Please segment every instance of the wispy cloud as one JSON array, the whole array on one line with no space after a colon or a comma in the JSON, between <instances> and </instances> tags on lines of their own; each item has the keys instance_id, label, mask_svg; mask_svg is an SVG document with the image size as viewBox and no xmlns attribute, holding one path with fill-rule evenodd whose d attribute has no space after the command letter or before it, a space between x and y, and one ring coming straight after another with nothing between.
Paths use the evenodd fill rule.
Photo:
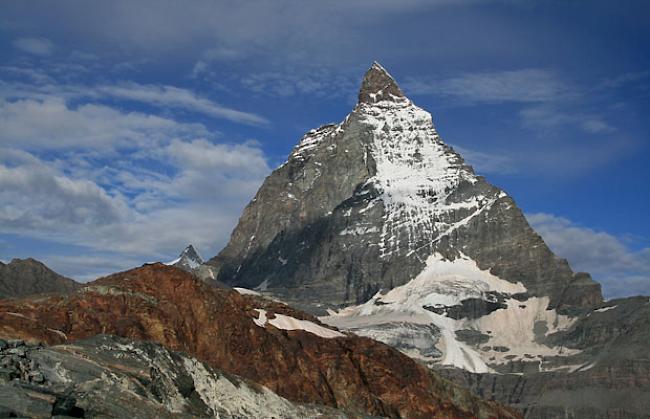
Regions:
<instances>
[{"instance_id":1,"label":"wispy cloud","mask_svg":"<svg viewBox=\"0 0 650 419\"><path fill-rule=\"evenodd\" d=\"M592 113L568 112L564 111L561 106L554 104L544 104L542 105L526 107L519 112L522 123L525 127L533 129L540 129L546 131L556 129L570 125L576 126L583 131L592 134L599 134L612 132L617 130L600 116Z\"/></svg>"},{"instance_id":2,"label":"wispy cloud","mask_svg":"<svg viewBox=\"0 0 650 419\"><path fill-rule=\"evenodd\" d=\"M268 124L268 120L256 114L232 109L200 96L189 90L171 86L144 85L133 83L120 83L112 85L105 85L92 88L86 93L108 96L126 100L137 101L163 107L176 108L197 112L210 116L247 124L257 125Z\"/></svg>"},{"instance_id":3,"label":"wispy cloud","mask_svg":"<svg viewBox=\"0 0 650 419\"><path fill-rule=\"evenodd\" d=\"M408 79L404 86L407 91L417 95L427 94L451 98L464 103L502 103L506 102L533 103L555 101L570 94L571 88L550 70L534 69L528 69L470 73L466 73L461 76L438 80L424 80L412 78Z\"/></svg>"},{"instance_id":4,"label":"wispy cloud","mask_svg":"<svg viewBox=\"0 0 650 419\"><path fill-rule=\"evenodd\" d=\"M139 84L132 82L117 82L110 84L90 85L58 83L52 77L41 71L14 66L2 66L0 70L6 74L18 75L36 81L36 84L17 81L0 81L0 99L4 98L13 100L28 99L38 99L42 101L54 100L84 100L88 102L98 102L109 99L138 102L165 109L179 109L204 115L213 118L229 120L234 122L251 125L265 125L269 123L267 119L257 114L227 107L187 89L166 85Z\"/></svg>"},{"instance_id":5,"label":"wispy cloud","mask_svg":"<svg viewBox=\"0 0 650 419\"><path fill-rule=\"evenodd\" d=\"M54 51L55 47L52 42L45 38L21 38L13 41L13 46L25 52L36 55L41 56L46 56L51 55Z\"/></svg>"},{"instance_id":6,"label":"wispy cloud","mask_svg":"<svg viewBox=\"0 0 650 419\"><path fill-rule=\"evenodd\" d=\"M605 295L610 298L642 294L650 296L650 248L644 248L640 250L632 250L625 240L603 231L599 231L579 225L566 218L544 213L527 214L528 220L556 254L567 259L575 270L588 272L592 274L596 280L602 283Z\"/></svg>"},{"instance_id":7,"label":"wispy cloud","mask_svg":"<svg viewBox=\"0 0 650 419\"><path fill-rule=\"evenodd\" d=\"M602 116L595 112L580 111L585 107L586 97L589 90L564 80L554 72L549 70L531 68L529 69L468 73L453 78L427 80L410 78L405 85L408 91L417 95L432 95L444 98L454 106L469 106L510 103L520 105L519 117L523 126L527 128L546 132L566 127L573 127L590 134L600 134L612 132L616 129ZM640 76L636 74L613 80L608 84L612 86L627 82L631 79L635 79Z\"/></svg>"}]
</instances>

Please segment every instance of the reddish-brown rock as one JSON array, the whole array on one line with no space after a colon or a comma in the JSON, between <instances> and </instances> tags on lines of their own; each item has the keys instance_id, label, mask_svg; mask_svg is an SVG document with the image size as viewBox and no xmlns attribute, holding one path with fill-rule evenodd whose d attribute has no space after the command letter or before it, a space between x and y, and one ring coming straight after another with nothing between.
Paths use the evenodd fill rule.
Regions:
<instances>
[{"instance_id":1,"label":"reddish-brown rock","mask_svg":"<svg viewBox=\"0 0 650 419\"><path fill-rule=\"evenodd\" d=\"M301 330L289 331L277 329L269 324L261 328L252 321L259 316L255 309L264 309L271 313L285 314L319 323L316 319L282 304L224 289L217 289L196 279L187 272L160 264L154 264L102 278L89 284L74 294L30 299L0 301L0 336L37 340L53 344L85 338L101 333L157 342L172 349L187 352L219 369L251 379L294 401L319 403L340 408L352 413L359 412L392 417L427 418L518 417L514 413L496 404L480 400L439 378L423 366L388 346L366 338L351 336L327 339Z\"/></svg>"}]
</instances>

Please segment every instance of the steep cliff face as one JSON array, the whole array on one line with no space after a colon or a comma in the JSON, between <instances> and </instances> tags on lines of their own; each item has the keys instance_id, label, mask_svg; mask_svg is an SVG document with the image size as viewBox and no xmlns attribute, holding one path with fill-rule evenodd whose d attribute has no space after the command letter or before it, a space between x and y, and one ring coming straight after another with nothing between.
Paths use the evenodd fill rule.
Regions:
<instances>
[{"instance_id":1,"label":"steep cliff face","mask_svg":"<svg viewBox=\"0 0 650 419\"><path fill-rule=\"evenodd\" d=\"M0 336L42 341L52 344L68 343L102 333L156 342L168 348L185 352L213 367L230 374L235 374L263 385L288 400L301 403L314 403L337 408L351 414L367 414L392 417L433 418L516 417L516 414L493 403L486 403L440 378L421 365L387 345L362 337L344 334L319 322L316 318L279 303L248 294L241 294L233 290L217 289L197 279L190 273L160 263L98 279L72 295L20 300L7 300L0 303Z\"/></svg>"},{"instance_id":2,"label":"steep cliff face","mask_svg":"<svg viewBox=\"0 0 650 419\"><path fill-rule=\"evenodd\" d=\"M232 285L261 289L289 301L318 306L342 306L366 302L379 291L386 291L409 282L426 269L428 259L435 254L449 261L466 257L476 262L477 266L508 282L523 284L527 296L548 297L548 307L589 306L602 301L599 285L583 275L575 275L565 260L555 256L529 225L511 197L475 174L458 153L444 143L436 132L430 114L414 105L402 92L396 81L376 62L364 76L357 106L340 124L323 126L306 134L292 151L287 161L267 178L255 197L246 208L225 249L207 263L211 269L204 275Z\"/></svg>"},{"instance_id":3,"label":"steep cliff face","mask_svg":"<svg viewBox=\"0 0 650 419\"><path fill-rule=\"evenodd\" d=\"M14 259L8 264L0 263L0 298L8 298L23 297L29 295L56 292L71 292L79 288L81 285L73 280L60 275L50 269L42 263L32 258L26 259Z\"/></svg>"}]
</instances>

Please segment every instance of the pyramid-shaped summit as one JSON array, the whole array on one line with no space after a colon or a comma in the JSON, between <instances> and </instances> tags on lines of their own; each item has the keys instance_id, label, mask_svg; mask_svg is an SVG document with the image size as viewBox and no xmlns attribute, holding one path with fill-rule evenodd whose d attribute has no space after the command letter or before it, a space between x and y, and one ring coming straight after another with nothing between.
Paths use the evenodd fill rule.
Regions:
<instances>
[{"instance_id":1,"label":"pyramid-shaped summit","mask_svg":"<svg viewBox=\"0 0 650 419\"><path fill-rule=\"evenodd\" d=\"M208 263L211 277L232 285L264 290L286 300L311 309L363 303L375 295L405 284L442 266L439 261L468 260L479 269L517 286L521 295L547 297L549 307L585 306L601 301L600 288L586 274L574 275L566 261L554 255L529 225L511 197L475 174L458 153L444 143L436 131L430 114L405 97L397 83L381 65L375 62L362 79L358 104L340 124L322 126L305 134L284 163L269 176L244 211L226 247ZM495 291L478 287L470 295Z\"/></svg>"},{"instance_id":2,"label":"pyramid-shaped summit","mask_svg":"<svg viewBox=\"0 0 650 419\"><path fill-rule=\"evenodd\" d=\"M383 101L402 101L407 100L394 78L378 63L374 62L364 75L359 93L359 103L375 103Z\"/></svg>"}]
</instances>

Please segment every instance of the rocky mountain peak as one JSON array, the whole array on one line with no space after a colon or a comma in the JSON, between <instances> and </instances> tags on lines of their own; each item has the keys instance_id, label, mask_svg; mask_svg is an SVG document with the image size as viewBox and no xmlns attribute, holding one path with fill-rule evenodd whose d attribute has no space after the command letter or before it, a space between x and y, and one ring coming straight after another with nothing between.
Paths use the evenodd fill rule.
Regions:
<instances>
[{"instance_id":1,"label":"rocky mountain peak","mask_svg":"<svg viewBox=\"0 0 650 419\"><path fill-rule=\"evenodd\" d=\"M202 263L203 265L203 260L192 244L190 244L180 253L179 257L172 261L165 263L166 265L175 266L184 270L191 272L198 268Z\"/></svg>"},{"instance_id":2,"label":"rocky mountain peak","mask_svg":"<svg viewBox=\"0 0 650 419\"><path fill-rule=\"evenodd\" d=\"M407 102L408 100L403 93L394 78L378 62L374 62L364 75L359 93L359 103L364 103L371 104L381 102Z\"/></svg>"},{"instance_id":3,"label":"rocky mountain peak","mask_svg":"<svg viewBox=\"0 0 650 419\"><path fill-rule=\"evenodd\" d=\"M202 260L201 256L198 253L191 243L182 251L181 256L185 256L194 260Z\"/></svg>"}]
</instances>

